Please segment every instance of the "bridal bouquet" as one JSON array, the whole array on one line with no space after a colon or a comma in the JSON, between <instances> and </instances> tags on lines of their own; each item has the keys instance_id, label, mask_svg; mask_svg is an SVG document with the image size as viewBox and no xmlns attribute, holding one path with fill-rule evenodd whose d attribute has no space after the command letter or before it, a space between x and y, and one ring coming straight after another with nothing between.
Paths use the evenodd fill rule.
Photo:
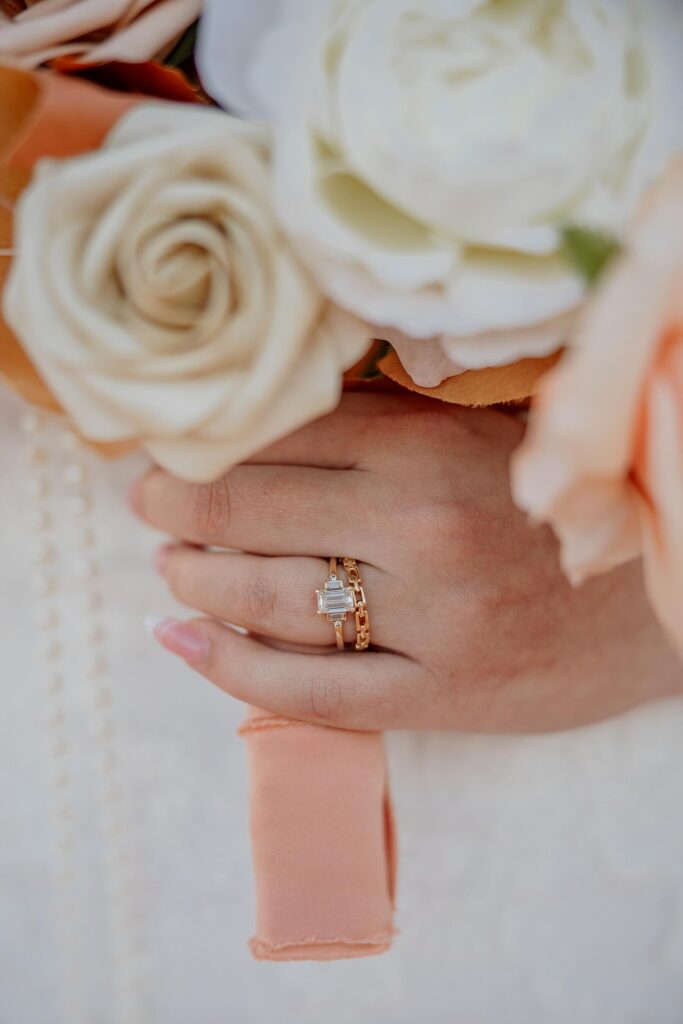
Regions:
<instances>
[{"instance_id":1,"label":"bridal bouquet","mask_svg":"<svg viewBox=\"0 0 683 1024\"><path fill-rule=\"evenodd\" d=\"M30 401L61 410L84 440L110 453L138 445L169 472L193 482L212 481L262 448L334 408L345 384L380 380L451 403L522 408L541 390L530 433L514 468L520 504L555 526L563 543L566 568L578 578L644 551L653 601L667 625L683 639L676 601L683 588L682 533L683 171L674 154L683 151L682 12L677 0L334 0L97 2L93 0L0 3L0 134L4 288L0 373ZM393 842L381 738L305 727L256 712L247 725L255 783L252 822L261 909L254 954L279 959L362 955L387 949L392 934ZM328 871L325 893L305 915L293 889L322 856L305 838L315 834L340 872ZM290 801L290 831L276 836L271 800L275 778L278 801ZM312 798L302 750L319 765L326 785ZM351 835L361 853L340 865Z\"/></svg>"}]
</instances>

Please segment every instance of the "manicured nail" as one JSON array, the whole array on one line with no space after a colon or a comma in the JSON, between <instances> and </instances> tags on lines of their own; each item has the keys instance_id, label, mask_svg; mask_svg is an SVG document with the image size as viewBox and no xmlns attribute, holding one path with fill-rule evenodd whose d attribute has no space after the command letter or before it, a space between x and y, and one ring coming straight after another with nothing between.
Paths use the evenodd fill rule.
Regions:
<instances>
[{"instance_id":1,"label":"manicured nail","mask_svg":"<svg viewBox=\"0 0 683 1024\"><path fill-rule=\"evenodd\" d=\"M129 488L126 494L126 502L130 510L137 516L142 516L142 479L137 479Z\"/></svg>"},{"instance_id":2,"label":"manicured nail","mask_svg":"<svg viewBox=\"0 0 683 1024\"><path fill-rule=\"evenodd\" d=\"M209 640L201 630L192 624L168 617L148 616L145 621L145 625L153 637L167 650L193 664L201 663L207 659L210 648Z\"/></svg>"},{"instance_id":3,"label":"manicured nail","mask_svg":"<svg viewBox=\"0 0 683 1024\"><path fill-rule=\"evenodd\" d=\"M167 616L155 615L147 615L144 619L144 625L146 630L151 637L156 638L155 630L164 623L170 623L174 621L173 619Z\"/></svg>"},{"instance_id":4,"label":"manicured nail","mask_svg":"<svg viewBox=\"0 0 683 1024\"><path fill-rule=\"evenodd\" d=\"M154 556L154 565L156 569L160 574L164 574L170 556L176 545L172 543L167 543L158 548Z\"/></svg>"}]
</instances>

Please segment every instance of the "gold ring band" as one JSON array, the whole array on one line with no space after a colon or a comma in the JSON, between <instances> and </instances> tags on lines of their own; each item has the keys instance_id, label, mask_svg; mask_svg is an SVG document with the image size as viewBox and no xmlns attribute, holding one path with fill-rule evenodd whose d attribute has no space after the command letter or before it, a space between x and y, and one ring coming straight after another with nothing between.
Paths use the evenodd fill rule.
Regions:
<instances>
[{"instance_id":1,"label":"gold ring band","mask_svg":"<svg viewBox=\"0 0 683 1024\"><path fill-rule=\"evenodd\" d=\"M355 649L359 651L367 650L370 645L370 618L363 583L358 565L355 559L347 557L341 560L347 575L349 584L353 592L356 633Z\"/></svg>"}]
</instances>

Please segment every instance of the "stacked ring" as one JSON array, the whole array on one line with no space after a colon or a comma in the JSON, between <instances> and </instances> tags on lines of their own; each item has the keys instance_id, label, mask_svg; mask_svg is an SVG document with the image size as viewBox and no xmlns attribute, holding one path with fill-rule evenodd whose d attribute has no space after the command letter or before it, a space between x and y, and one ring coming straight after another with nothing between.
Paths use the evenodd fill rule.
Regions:
<instances>
[{"instance_id":1,"label":"stacked ring","mask_svg":"<svg viewBox=\"0 0 683 1024\"><path fill-rule=\"evenodd\" d=\"M359 651L367 650L370 644L370 622L363 582L356 559L348 558L343 558L343 565L347 574L349 585L353 589L356 633L355 649Z\"/></svg>"},{"instance_id":2,"label":"stacked ring","mask_svg":"<svg viewBox=\"0 0 683 1024\"><path fill-rule=\"evenodd\" d=\"M368 649L370 642L370 631L369 614L362 580L357 562L351 558L344 558L342 562L348 578L346 585L339 575L337 557L332 557L329 561L329 576L323 588L316 590L317 604L317 614L326 616L329 622L334 626L336 643L339 650L344 650L343 626L348 614L353 613L355 617L356 635L355 649L360 651Z\"/></svg>"},{"instance_id":3,"label":"stacked ring","mask_svg":"<svg viewBox=\"0 0 683 1024\"><path fill-rule=\"evenodd\" d=\"M326 616L335 629L336 644L339 650L344 650L343 625L349 613L354 611L355 607L354 591L350 586L346 586L338 574L338 558L331 557L329 567L329 576L323 588L316 590L317 604L317 614Z\"/></svg>"}]
</instances>

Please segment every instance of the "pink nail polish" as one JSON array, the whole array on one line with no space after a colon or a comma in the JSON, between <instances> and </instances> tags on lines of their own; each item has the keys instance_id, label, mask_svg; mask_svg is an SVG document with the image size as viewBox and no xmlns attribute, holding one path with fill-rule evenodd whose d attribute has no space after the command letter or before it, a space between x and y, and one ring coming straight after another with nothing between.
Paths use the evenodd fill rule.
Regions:
<instances>
[{"instance_id":1,"label":"pink nail polish","mask_svg":"<svg viewBox=\"0 0 683 1024\"><path fill-rule=\"evenodd\" d=\"M193 664L199 664L208 658L210 647L209 640L199 628L190 624L169 617L156 620L148 621L152 634L164 648Z\"/></svg>"},{"instance_id":2,"label":"pink nail polish","mask_svg":"<svg viewBox=\"0 0 683 1024\"><path fill-rule=\"evenodd\" d=\"M176 546L172 543L163 544L155 553L154 558L154 566L159 573L163 575L167 566L170 555Z\"/></svg>"}]
</instances>

